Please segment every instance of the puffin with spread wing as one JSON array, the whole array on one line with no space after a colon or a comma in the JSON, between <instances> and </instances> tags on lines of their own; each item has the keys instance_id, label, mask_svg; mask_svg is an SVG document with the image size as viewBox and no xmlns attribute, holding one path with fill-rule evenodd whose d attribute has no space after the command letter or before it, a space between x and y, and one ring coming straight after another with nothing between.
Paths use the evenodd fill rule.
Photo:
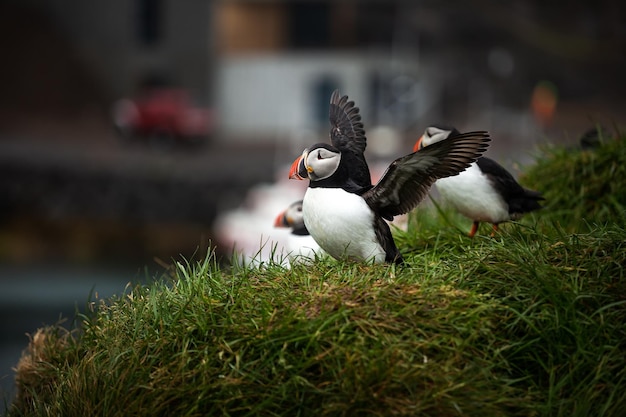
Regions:
<instances>
[{"instance_id":1,"label":"puffin with spread wing","mask_svg":"<svg viewBox=\"0 0 626 417\"><path fill-rule=\"evenodd\" d=\"M289 175L291 179L310 179L309 185L303 200L303 217L306 228L321 248L336 259L344 258L361 261L402 263L403 259L394 242L387 220L391 221L394 216L409 212L423 200L432 185L437 179L455 175L467 168L487 149L490 138L486 132L471 132L462 134L399 158L392 163L375 186L365 186L363 167L367 166L362 152L366 147L359 116L358 121L350 118L351 113L344 112L334 125L336 139L332 144L318 143L304 150L303 154L293 162ZM354 140L362 136L362 141Z\"/></svg>"},{"instance_id":2,"label":"puffin with spread wing","mask_svg":"<svg viewBox=\"0 0 626 417\"><path fill-rule=\"evenodd\" d=\"M539 201L544 200L540 192L523 188L506 169L492 159L485 157L480 157L463 172L456 176L438 180L435 185L443 199L461 214L473 221L469 236L473 237L477 232L480 222L487 222L492 224L492 237L497 230L500 223L521 218L523 214L542 208ZM429 126L415 144L414 151L424 151L435 144L449 140L461 134L458 130L452 127Z\"/></svg>"}]
</instances>

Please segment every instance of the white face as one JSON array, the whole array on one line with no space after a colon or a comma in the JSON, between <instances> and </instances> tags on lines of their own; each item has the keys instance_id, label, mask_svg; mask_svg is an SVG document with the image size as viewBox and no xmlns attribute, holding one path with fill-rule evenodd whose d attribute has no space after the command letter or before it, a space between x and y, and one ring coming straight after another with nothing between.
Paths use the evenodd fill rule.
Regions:
<instances>
[{"instance_id":1,"label":"white face","mask_svg":"<svg viewBox=\"0 0 626 417\"><path fill-rule=\"evenodd\" d=\"M310 151L304 153L304 161L310 180L315 181L324 179L330 177L337 169L341 159L341 155L339 152L335 152L325 148L316 148Z\"/></svg>"},{"instance_id":2,"label":"white face","mask_svg":"<svg viewBox=\"0 0 626 417\"><path fill-rule=\"evenodd\" d=\"M294 203L289 206L286 212L286 216L289 226L293 228L302 227L304 224L302 209L302 202L300 201L295 203Z\"/></svg>"},{"instance_id":3,"label":"white face","mask_svg":"<svg viewBox=\"0 0 626 417\"><path fill-rule=\"evenodd\" d=\"M431 126L427 128L422 138L422 146L428 146L435 143L445 139L451 134L451 130L446 130Z\"/></svg>"}]
</instances>

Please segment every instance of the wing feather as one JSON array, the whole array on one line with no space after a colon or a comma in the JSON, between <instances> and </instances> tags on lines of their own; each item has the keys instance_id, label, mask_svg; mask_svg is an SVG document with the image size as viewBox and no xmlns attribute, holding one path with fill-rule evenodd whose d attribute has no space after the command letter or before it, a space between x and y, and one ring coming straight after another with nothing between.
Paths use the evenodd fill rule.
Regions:
<instances>
[{"instance_id":1,"label":"wing feather","mask_svg":"<svg viewBox=\"0 0 626 417\"><path fill-rule=\"evenodd\" d=\"M395 216L409 212L424 199L432 185L437 179L456 175L464 170L486 151L490 138L487 132L478 131L456 135L426 147L418 151L396 159L387 169L375 187L364 193L363 197L371 208L387 219L391 219Z\"/></svg>"},{"instance_id":2,"label":"wing feather","mask_svg":"<svg viewBox=\"0 0 626 417\"><path fill-rule=\"evenodd\" d=\"M364 127L358 107L356 107L354 101L348 100L348 95L340 96L339 90L335 90L331 96L329 114L329 118L331 126L330 137L332 145L341 151L349 151L356 154L361 154L365 151L366 145L366 139Z\"/></svg>"}]
</instances>

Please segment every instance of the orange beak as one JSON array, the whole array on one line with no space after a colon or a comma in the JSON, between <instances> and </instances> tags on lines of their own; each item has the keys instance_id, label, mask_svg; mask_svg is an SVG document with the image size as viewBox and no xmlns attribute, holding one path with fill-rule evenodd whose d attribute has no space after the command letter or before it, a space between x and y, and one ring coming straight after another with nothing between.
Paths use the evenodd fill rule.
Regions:
<instances>
[{"instance_id":1,"label":"orange beak","mask_svg":"<svg viewBox=\"0 0 626 417\"><path fill-rule=\"evenodd\" d=\"M287 227L289 226L287 222L287 220L285 216L285 212L283 211L276 217L274 223L274 227Z\"/></svg>"},{"instance_id":2,"label":"orange beak","mask_svg":"<svg viewBox=\"0 0 626 417\"><path fill-rule=\"evenodd\" d=\"M303 156L300 156L295 160L291 166L289 174L289 179L294 179L303 180L306 179L302 177L299 173L299 169L301 162L302 164Z\"/></svg>"},{"instance_id":3,"label":"orange beak","mask_svg":"<svg viewBox=\"0 0 626 417\"><path fill-rule=\"evenodd\" d=\"M423 139L423 134L416 142L413 148L413 152L415 152L421 149L422 146L421 146Z\"/></svg>"}]
</instances>

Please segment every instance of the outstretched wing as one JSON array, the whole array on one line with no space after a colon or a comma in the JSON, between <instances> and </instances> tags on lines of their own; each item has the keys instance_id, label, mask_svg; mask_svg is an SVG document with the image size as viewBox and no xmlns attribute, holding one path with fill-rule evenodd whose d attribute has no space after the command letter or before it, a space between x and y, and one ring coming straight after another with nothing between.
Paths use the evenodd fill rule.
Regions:
<instances>
[{"instance_id":1,"label":"outstretched wing","mask_svg":"<svg viewBox=\"0 0 626 417\"><path fill-rule=\"evenodd\" d=\"M364 193L363 197L371 208L390 221L394 216L406 213L415 207L424 199L433 183L440 178L456 175L464 170L486 151L490 138L487 132L479 131L456 135L426 147L418 151L396 159L388 168L375 187Z\"/></svg>"},{"instance_id":2,"label":"outstretched wing","mask_svg":"<svg viewBox=\"0 0 626 417\"><path fill-rule=\"evenodd\" d=\"M330 135L331 144L341 151L349 151L356 154L361 154L365 151L366 143L365 131L358 108L353 101L349 101L347 95L341 96L338 90L335 90L331 96L329 114L329 118L331 126Z\"/></svg>"}]
</instances>

